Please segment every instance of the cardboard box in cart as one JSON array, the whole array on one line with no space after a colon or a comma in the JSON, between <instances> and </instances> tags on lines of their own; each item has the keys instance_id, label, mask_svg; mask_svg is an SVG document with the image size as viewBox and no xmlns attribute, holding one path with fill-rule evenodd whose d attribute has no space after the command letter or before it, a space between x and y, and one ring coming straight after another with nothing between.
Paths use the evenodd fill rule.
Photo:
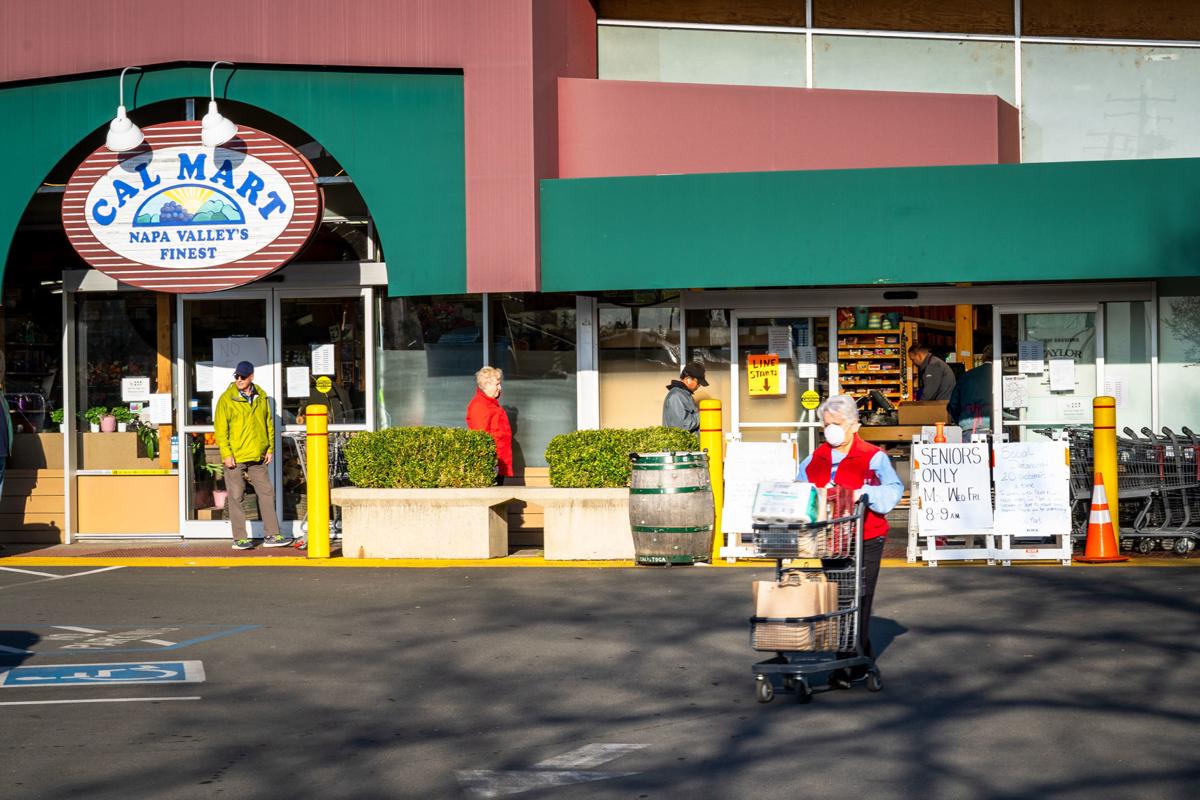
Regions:
<instances>
[{"instance_id":1,"label":"cardboard box in cart","mask_svg":"<svg viewBox=\"0 0 1200 800\"><path fill-rule=\"evenodd\" d=\"M810 483L791 481L763 481L757 484L751 517L756 524L789 524L815 522L825 518L825 501L824 492Z\"/></svg>"}]
</instances>

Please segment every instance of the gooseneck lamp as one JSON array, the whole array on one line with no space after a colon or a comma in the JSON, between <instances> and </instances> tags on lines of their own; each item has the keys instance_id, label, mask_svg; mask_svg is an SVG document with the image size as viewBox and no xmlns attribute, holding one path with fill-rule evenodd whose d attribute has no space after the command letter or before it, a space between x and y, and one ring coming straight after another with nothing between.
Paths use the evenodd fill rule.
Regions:
<instances>
[{"instance_id":1,"label":"gooseneck lamp","mask_svg":"<svg viewBox=\"0 0 1200 800\"><path fill-rule=\"evenodd\" d=\"M108 150L115 152L124 152L138 147L144 141L144 134L126 115L126 109L123 98L123 81L126 72L132 69L141 70L139 66L131 66L123 69L120 74L119 83L119 103L116 116L110 123L105 145Z\"/></svg>"},{"instance_id":2,"label":"gooseneck lamp","mask_svg":"<svg viewBox=\"0 0 1200 800\"><path fill-rule=\"evenodd\" d=\"M232 121L224 117L219 113L215 96L214 74L217 66L222 64L233 66L232 62L216 61L210 69L210 101L207 114L202 118L201 140L204 147L215 148L231 140L237 133L237 127Z\"/></svg>"}]
</instances>

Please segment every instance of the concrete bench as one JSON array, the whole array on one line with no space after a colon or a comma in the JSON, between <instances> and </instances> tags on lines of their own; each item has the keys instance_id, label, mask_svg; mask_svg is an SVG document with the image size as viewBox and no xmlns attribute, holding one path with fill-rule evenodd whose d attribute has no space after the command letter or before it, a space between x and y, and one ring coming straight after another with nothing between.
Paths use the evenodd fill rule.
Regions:
<instances>
[{"instance_id":1,"label":"concrete bench","mask_svg":"<svg viewBox=\"0 0 1200 800\"><path fill-rule=\"evenodd\" d=\"M517 500L543 506L545 556L548 560L633 559L634 552L628 517L628 489L574 489L543 487L505 486L467 489L371 489L344 487L332 490L332 503L342 509L342 552L346 558L401 558L476 559L502 557L508 554L507 504Z\"/></svg>"}]
</instances>

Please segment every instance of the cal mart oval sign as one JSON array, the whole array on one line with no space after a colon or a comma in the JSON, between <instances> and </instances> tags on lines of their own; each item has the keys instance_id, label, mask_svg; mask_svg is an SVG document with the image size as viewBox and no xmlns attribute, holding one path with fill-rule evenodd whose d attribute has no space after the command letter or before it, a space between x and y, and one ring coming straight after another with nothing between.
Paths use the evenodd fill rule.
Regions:
<instances>
[{"instance_id":1,"label":"cal mart oval sign","mask_svg":"<svg viewBox=\"0 0 1200 800\"><path fill-rule=\"evenodd\" d=\"M200 144L200 122L174 122L145 127L145 142L135 150L120 154L100 148L85 159L67 183L62 208L64 228L73 246L86 262L121 282L149 290L169 292L211 292L243 285L261 278L289 262L306 245L322 215L322 197L312 165L291 146L269 134L240 126L236 138L214 149Z\"/></svg>"}]
</instances>

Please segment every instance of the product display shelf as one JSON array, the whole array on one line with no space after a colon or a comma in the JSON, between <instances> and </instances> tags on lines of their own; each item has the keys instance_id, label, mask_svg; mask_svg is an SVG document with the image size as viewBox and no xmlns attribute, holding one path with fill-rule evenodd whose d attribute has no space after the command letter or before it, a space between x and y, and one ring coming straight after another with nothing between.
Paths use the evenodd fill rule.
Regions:
<instances>
[{"instance_id":1,"label":"product display shelf","mask_svg":"<svg viewBox=\"0 0 1200 800\"><path fill-rule=\"evenodd\" d=\"M839 383L843 392L861 398L871 390L877 390L890 400L899 401L912 399L912 377L907 359L907 349L915 340L915 324L902 322L898 327L889 329L842 328L837 331L837 350Z\"/></svg>"}]
</instances>

